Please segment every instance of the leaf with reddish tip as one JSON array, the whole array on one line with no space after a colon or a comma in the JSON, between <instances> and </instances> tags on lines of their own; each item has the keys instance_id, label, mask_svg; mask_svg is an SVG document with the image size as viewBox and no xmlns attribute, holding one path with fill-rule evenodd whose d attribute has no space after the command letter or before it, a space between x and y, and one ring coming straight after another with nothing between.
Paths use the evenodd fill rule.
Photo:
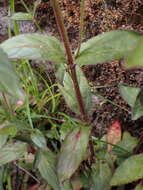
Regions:
<instances>
[{"instance_id":1,"label":"leaf with reddish tip","mask_svg":"<svg viewBox=\"0 0 143 190\"><path fill-rule=\"evenodd\" d=\"M121 139L121 126L119 122L119 120L118 122L117 120L113 122L111 126L108 130L107 135L107 142L113 144L117 144ZM111 151L113 147L110 145L109 144L107 148L109 152Z\"/></svg>"},{"instance_id":2,"label":"leaf with reddish tip","mask_svg":"<svg viewBox=\"0 0 143 190\"><path fill-rule=\"evenodd\" d=\"M82 161L84 160L84 156L85 156L89 139L90 129L89 127L75 127L66 138L62 147L61 152L58 159L57 171L59 179L62 182L70 178L77 169Z\"/></svg>"}]
</instances>

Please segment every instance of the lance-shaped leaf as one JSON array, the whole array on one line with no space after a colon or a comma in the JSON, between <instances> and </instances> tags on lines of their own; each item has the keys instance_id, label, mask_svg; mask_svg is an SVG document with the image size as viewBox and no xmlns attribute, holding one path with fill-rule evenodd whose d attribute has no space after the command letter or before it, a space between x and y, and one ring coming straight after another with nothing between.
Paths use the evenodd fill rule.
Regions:
<instances>
[{"instance_id":1,"label":"lance-shaped leaf","mask_svg":"<svg viewBox=\"0 0 143 190\"><path fill-rule=\"evenodd\" d=\"M24 98L24 96L21 86L20 86L18 77L14 69L14 66L9 61L7 56L1 48L0 49L0 91L5 93L11 96L13 98L11 99L19 100L23 100Z\"/></svg>"},{"instance_id":2,"label":"lance-shaped leaf","mask_svg":"<svg viewBox=\"0 0 143 190\"><path fill-rule=\"evenodd\" d=\"M133 87L121 85L119 87L119 91L124 100L132 107L135 105L136 99L141 89L136 87Z\"/></svg>"},{"instance_id":3,"label":"lance-shaped leaf","mask_svg":"<svg viewBox=\"0 0 143 190\"><path fill-rule=\"evenodd\" d=\"M110 190L111 188L110 182L112 175L112 171L107 162L103 162L102 160L97 162L95 162L97 163L92 166L92 170L91 175L93 183L91 190Z\"/></svg>"},{"instance_id":4,"label":"lance-shaped leaf","mask_svg":"<svg viewBox=\"0 0 143 190\"><path fill-rule=\"evenodd\" d=\"M142 116L143 116L143 88L142 88L139 93L136 99L134 106L132 110L132 120L135 120Z\"/></svg>"},{"instance_id":5,"label":"lance-shaped leaf","mask_svg":"<svg viewBox=\"0 0 143 190\"><path fill-rule=\"evenodd\" d=\"M118 185L127 184L140 179L143 178L143 154L137 154L139 155L135 155L130 157L123 162L116 170L114 174L112 179L111 180L111 185L114 186Z\"/></svg>"},{"instance_id":6,"label":"lance-shaped leaf","mask_svg":"<svg viewBox=\"0 0 143 190\"><path fill-rule=\"evenodd\" d=\"M25 20L32 20L33 19L31 14L30 13L16 12L18 13L14 13L11 17L12 20L20 21Z\"/></svg>"},{"instance_id":7,"label":"lance-shaped leaf","mask_svg":"<svg viewBox=\"0 0 143 190\"><path fill-rule=\"evenodd\" d=\"M36 146L42 149L47 149L47 145L46 140L43 134L40 130L36 129L33 131L32 130L31 137L32 140Z\"/></svg>"},{"instance_id":8,"label":"lance-shaped leaf","mask_svg":"<svg viewBox=\"0 0 143 190\"><path fill-rule=\"evenodd\" d=\"M54 190L60 190L60 188L58 180L56 173L55 166L55 156L49 151L45 152L40 152L39 159L36 161L38 162L37 166L41 175L48 183L53 189Z\"/></svg>"},{"instance_id":9,"label":"lance-shaped leaf","mask_svg":"<svg viewBox=\"0 0 143 190\"><path fill-rule=\"evenodd\" d=\"M10 144L3 146L5 147L0 148L0 166L4 165L5 164L18 159L24 156L27 151L27 145L24 143L17 142L17 143Z\"/></svg>"},{"instance_id":10,"label":"lance-shaped leaf","mask_svg":"<svg viewBox=\"0 0 143 190\"><path fill-rule=\"evenodd\" d=\"M126 63L125 61L125 66L128 67L142 67L143 65L143 38L141 39L140 40L140 41L137 46L130 54L127 58Z\"/></svg>"},{"instance_id":11,"label":"lance-shaped leaf","mask_svg":"<svg viewBox=\"0 0 143 190\"><path fill-rule=\"evenodd\" d=\"M78 114L80 114L80 111L76 96L72 79L68 72L65 72L65 74L63 80L63 86L60 84L58 85L61 92L64 97L67 104L70 108L73 111ZM91 95L90 88L86 79L80 67L76 66L76 72L79 85L81 93L85 108L85 111L89 114L91 110L92 104L92 100Z\"/></svg>"},{"instance_id":12,"label":"lance-shaped leaf","mask_svg":"<svg viewBox=\"0 0 143 190\"><path fill-rule=\"evenodd\" d=\"M63 47L61 43L56 39L52 37L47 37L49 36L33 33L35 34L22 34L11 38L5 41L1 44L1 46L6 53L7 53L9 58L28 59L32 59L47 60L60 63L63 62L65 62L65 59Z\"/></svg>"},{"instance_id":13,"label":"lance-shaped leaf","mask_svg":"<svg viewBox=\"0 0 143 190\"><path fill-rule=\"evenodd\" d=\"M70 178L77 169L84 158L86 152L89 139L90 129L89 127L84 127L77 127L72 130L67 137L64 142L58 159L57 170L58 175L60 182L62 182Z\"/></svg>"},{"instance_id":14,"label":"lance-shaped leaf","mask_svg":"<svg viewBox=\"0 0 143 190\"><path fill-rule=\"evenodd\" d=\"M81 44L81 47L79 55L76 58L76 62L80 64L81 65L94 64L106 62L113 60L122 58L124 57L131 51L135 48L142 35L139 34L131 31L115 30L117 31L112 31L101 34L95 37L94 37L86 42Z\"/></svg>"}]
</instances>

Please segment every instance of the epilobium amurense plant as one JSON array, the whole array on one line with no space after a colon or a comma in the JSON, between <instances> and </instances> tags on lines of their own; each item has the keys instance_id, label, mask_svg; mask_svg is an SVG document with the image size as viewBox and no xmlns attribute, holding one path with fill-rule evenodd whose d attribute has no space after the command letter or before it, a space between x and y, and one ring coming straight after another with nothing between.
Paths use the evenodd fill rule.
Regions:
<instances>
[{"instance_id":1,"label":"epilobium amurense plant","mask_svg":"<svg viewBox=\"0 0 143 190\"><path fill-rule=\"evenodd\" d=\"M112 60L124 58L125 62L127 66L142 66L143 60L143 56L142 52L143 48L143 37L141 34L131 31L117 30L104 33L94 37L82 43L83 15L84 0L81 1L81 17L79 45L74 54L72 54L68 37L64 24L60 8L57 0L51 0L52 5L62 42L59 41L55 38L40 34L22 34L11 38L3 42L0 47L0 79L0 91L8 96L14 97L16 100L23 100L23 93L12 65L9 61L9 59L43 60L48 60L54 63L58 85L60 91L64 97L66 102L69 107L77 116L76 125L73 125L71 130L66 137L59 153L57 157L47 148L46 139L40 130L32 128L30 136L31 140L38 148L35 165L38 169L41 175L54 190L58 190L62 189L69 190L75 189L71 185L72 179L71 178L76 172L80 173L81 170L77 171L82 161L87 159L93 153L89 153L88 147L89 141L96 142L97 146L89 148L96 152L97 158L96 162L93 162L90 172L86 171L86 175L82 174L85 183L84 185L89 189L107 190L112 188L112 186L125 184L143 178L143 171L142 164L136 164L142 161L143 154L132 156L133 149L137 144L137 140L128 133L124 133L122 138L118 136L119 141L115 143L108 141L110 138L108 133L107 143L104 139L91 138L90 115L92 104L92 96L90 88L81 68L84 65L94 64L112 61ZM120 85L120 91L123 97L129 104L132 108L132 118L135 119L143 115L142 89L135 89L131 87ZM11 152L9 159L4 159L0 160L0 166L21 157L26 150L26 145L19 143L11 147L3 147L0 150L4 154L7 149ZM113 176L114 166L113 162L116 161L119 166ZM117 122L113 127L114 128L119 129ZM11 153L18 150L19 154L13 154ZM135 168L138 168L138 175L136 175ZM133 172L126 172L131 170ZM86 179L88 175L88 181ZM114 138L116 138L117 133Z\"/></svg>"}]
</instances>

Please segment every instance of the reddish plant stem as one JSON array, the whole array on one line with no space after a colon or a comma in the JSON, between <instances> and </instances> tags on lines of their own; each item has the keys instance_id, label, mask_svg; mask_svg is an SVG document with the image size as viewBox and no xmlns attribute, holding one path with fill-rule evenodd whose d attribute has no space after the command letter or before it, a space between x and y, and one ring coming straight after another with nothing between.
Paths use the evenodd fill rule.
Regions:
<instances>
[{"instance_id":1,"label":"reddish plant stem","mask_svg":"<svg viewBox=\"0 0 143 190\"><path fill-rule=\"evenodd\" d=\"M70 72L74 87L76 95L76 96L79 106L81 114L84 120L87 120L84 104L81 94L78 81L77 78L75 66L73 59L73 58L72 54L68 37L66 30L64 25L62 16L59 4L57 0L51 0L51 2L54 12L58 28L58 29L60 33L60 35L64 44L65 50L66 50L67 60L67 64L69 67Z\"/></svg>"}]
</instances>

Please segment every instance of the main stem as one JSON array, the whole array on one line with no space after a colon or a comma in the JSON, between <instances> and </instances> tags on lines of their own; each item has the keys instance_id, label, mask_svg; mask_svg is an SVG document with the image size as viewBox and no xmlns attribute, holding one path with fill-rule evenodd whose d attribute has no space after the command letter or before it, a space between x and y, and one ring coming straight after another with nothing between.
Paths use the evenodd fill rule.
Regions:
<instances>
[{"instance_id":1,"label":"main stem","mask_svg":"<svg viewBox=\"0 0 143 190\"><path fill-rule=\"evenodd\" d=\"M66 30L64 25L62 16L59 4L57 0L51 0L51 2L54 12L58 28L59 31L64 44L65 50L66 50L67 60L67 65L68 65L70 70L71 76L73 83L76 95L76 96L79 106L81 114L86 121L86 114L84 105L80 90L79 85L77 78L76 71L74 63L72 54L68 37Z\"/></svg>"}]
</instances>

